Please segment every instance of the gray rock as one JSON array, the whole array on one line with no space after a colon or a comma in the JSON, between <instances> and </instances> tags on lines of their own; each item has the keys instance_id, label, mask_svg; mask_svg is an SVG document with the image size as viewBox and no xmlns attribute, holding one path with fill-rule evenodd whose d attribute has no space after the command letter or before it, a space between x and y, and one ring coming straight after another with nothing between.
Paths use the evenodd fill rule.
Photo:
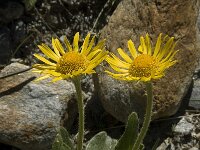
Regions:
<instances>
[{"instance_id":1,"label":"gray rock","mask_svg":"<svg viewBox=\"0 0 200 150\"><path fill-rule=\"evenodd\" d=\"M181 134L182 135L186 135L191 134L192 130L194 129L194 125L193 124L188 122L185 118L182 118L179 122L175 127L174 129L174 133Z\"/></svg>"},{"instance_id":2,"label":"gray rock","mask_svg":"<svg viewBox=\"0 0 200 150\"><path fill-rule=\"evenodd\" d=\"M6 27L1 27L0 30L0 64L6 64L10 58L11 56L12 47L10 35L10 30Z\"/></svg>"},{"instance_id":3,"label":"gray rock","mask_svg":"<svg viewBox=\"0 0 200 150\"><path fill-rule=\"evenodd\" d=\"M71 126L77 113L76 103L75 98L75 89L72 83L67 81L62 81L54 83L50 83L50 80L45 80L36 83L32 81L38 74L33 73L30 71L26 72L22 73L6 78L0 80L0 118L1 122L0 127L0 143L3 143L14 146L23 150L49 150L54 139L57 130L61 124L65 124L69 127ZM29 67L18 63L14 63L4 68L1 72L1 75L3 75L21 70Z\"/></svg>"},{"instance_id":4,"label":"gray rock","mask_svg":"<svg viewBox=\"0 0 200 150\"><path fill-rule=\"evenodd\" d=\"M199 60L200 48L200 44L199 31L196 23L199 12L199 1L192 0L177 0L173 1L169 0L149 1L149 2L138 0L122 0L110 18L107 26L105 26L101 32L101 38L107 38L107 49L116 54L117 47L123 47L127 52L127 40L132 39L138 47L139 42L139 37L148 32L151 38L155 41L160 32L173 36L178 40L177 49L180 50L176 57L179 62L174 66L167 70L165 78L153 81L154 105L153 112L153 119L170 116L176 113L180 105L182 99L185 95L192 80L192 76ZM140 116L144 116L145 104L146 99L143 85L134 83L128 87L127 82L120 82L110 78L105 74L100 74L101 100L104 107L109 113L119 120L125 122L128 116L132 111L136 111Z\"/></svg>"},{"instance_id":5,"label":"gray rock","mask_svg":"<svg viewBox=\"0 0 200 150\"><path fill-rule=\"evenodd\" d=\"M189 103L189 106L195 108L196 109L200 109L200 79L196 79L195 81L194 79L194 84L192 90L192 92Z\"/></svg>"},{"instance_id":6,"label":"gray rock","mask_svg":"<svg viewBox=\"0 0 200 150\"><path fill-rule=\"evenodd\" d=\"M101 87L103 94L106 94L102 96L101 97L101 102L102 102L105 109L120 121L125 121L130 112L133 110L137 112L139 117L141 118L144 111L145 101L145 92L143 91L131 90L135 87L134 86L124 81L119 81L114 79L109 76L106 75L101 78Z\"/></svg>"}]
</instances>

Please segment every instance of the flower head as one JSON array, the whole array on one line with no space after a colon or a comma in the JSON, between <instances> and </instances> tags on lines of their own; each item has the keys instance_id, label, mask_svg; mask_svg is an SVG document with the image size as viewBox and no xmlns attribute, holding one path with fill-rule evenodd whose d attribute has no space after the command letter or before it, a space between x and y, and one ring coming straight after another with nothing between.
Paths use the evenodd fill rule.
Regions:
<instances>
[{"instance_id":1,"label":"flower head","mask_svg":"<svg viewBox=\"0 0 200 150\"><path fill-rule=\"evenodd\" d=\"M103 61L107 55L107 51L104 50L104 40L99 42L95 47L94 44L95 36L93 36L90 42L90 34L87 35L85 39L81 48L79 48L79 33L76 33L74 37L73 44L74 45L71 45L66 37L64 38L64 42L67 49L66 52L64 49L59 40L57 39L52 38L52 42L53 50L51 50L48 46L44 44L38 45L39 49L46 55L47 59L37 54L34 54L35 57L41 61L45 63L43 64L36 64L32 66L37 70L34 70L34 72L38 72L42 74L44 74L45 75L37 79L37 81L40 80L50 77L54 77L55 78L51 81L56 81L64 79L71 78L84 74L88 74L95 73L93 69Z\"/></svg>"},{"instance_id":2,"label":"flower head","mask_svg":"<svg viewBox=\"0 0 200 150\"><path fill-rule=\"evenodd\" d=\"M166 69L173 65L178 61L173 59L175 55L178 51L174 49L176 44L173 37L169 38L166 35L162 40L162 34L159 35L156 45L153 48L148 34L147 33L145 37L141 36L140 41L140 45L137 51L133 43L130 39L128 42L128 47L131 54L131 58L128 54L125 53L123 49L119 48L117 50L122 59L118 58L117 56L112 53L111 53L109 57L106 58L106 60L114 71L116 72L114 73L110 71L106 70L106 72L114 78L121 80L136 80L145 81L143 82L149 81L153 79L157 79L163 77Z\"/></svg>"}]
</instances>

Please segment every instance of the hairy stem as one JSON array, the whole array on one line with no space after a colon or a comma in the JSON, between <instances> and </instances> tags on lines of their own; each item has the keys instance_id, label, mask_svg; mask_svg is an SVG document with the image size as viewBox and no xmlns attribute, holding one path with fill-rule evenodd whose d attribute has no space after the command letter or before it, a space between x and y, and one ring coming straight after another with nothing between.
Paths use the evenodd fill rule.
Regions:
<instances>
[{"instance_id":1,"label":"hairy stem","mask_svg":"<svg viewBox=\"0 0 200 150\"><path fill-rule=\"evenodd\" d=\"M144 119L143 125L138 136L134 145L133 150L137 150L141 147L140 146L143 142L143 140L148 130L150 122L151 122L151 117L153 104L153 100L152 85L151 81L149 82L144 83L146 84L147 96L147 100L146 113Z\"/></svg>"},{"instance_id":2,"label":"hairy stem","mask_svg":"<svg viewBox=\"0 0 200 150\"><path fill-rule=\"evenodd\" d=\"M81 86L80 77L75 77L73 80L76 90L77 96L78 109L79 115L79 122L78 135L78 139L77 150L82 150L83 145L84 133L84 107L82 95L82 91Z\"/></svg>"}]
</instances>

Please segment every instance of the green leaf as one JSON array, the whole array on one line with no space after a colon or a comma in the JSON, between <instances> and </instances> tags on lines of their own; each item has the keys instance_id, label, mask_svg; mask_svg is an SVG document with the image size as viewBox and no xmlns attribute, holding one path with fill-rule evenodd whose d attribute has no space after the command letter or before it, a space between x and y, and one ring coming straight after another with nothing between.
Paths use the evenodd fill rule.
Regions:
<instances>
[{"instance_id":1,"label":"green leaf","mask_svg":"<svg viewBox=\"0 0 200 150\"><path fill-rule=\"evenodd\" d=\"M129 115L127 123L126 128L123 134L119 140L116 146L115 150L132 150L135 142L138 135L139 125L137 114L134 112L133 112Z\"/></svg>"},{"instance_id":2,"label":"green leaf","mask_svg":"<svg viewBox=\"0 0 200 150\"><path fill-rule=\"evenodd\" d=\"M87 147L86 145L86 150L114 150L115 147L117 143L117 140L113 139L107 135L107 133L103 131L104 132L101 132L97 134L89 141Z\"/></svg>"},{"instance_id":3,"label":"green leaf","mask_svg":"<svg viewBox=\"0 0 200 150\"><path fill-rule=\"evenodd\" d=\"M60 128L52 145L52 150L74 150L73 144L70 138L69 134L65 128L64 127L60 127Z\"/></svg>"},{"instance_id":4,"label":"green leaf","mask_svg":"<svg viewBox=\"0 0 200 150\"><path fill-rule=\"evenodd\" d=\"M59 132L56 136L54 141L52 145L52 150L61 150L61 148L63 144L63 142L61 136L60 137Z\"/></svg>"}]
</instances>

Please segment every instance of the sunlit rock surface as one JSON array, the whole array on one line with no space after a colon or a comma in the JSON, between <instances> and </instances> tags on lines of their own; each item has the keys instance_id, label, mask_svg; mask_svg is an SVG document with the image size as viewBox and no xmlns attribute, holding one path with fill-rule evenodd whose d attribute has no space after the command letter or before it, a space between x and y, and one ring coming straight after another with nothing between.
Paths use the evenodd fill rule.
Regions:
<instances>
[{"instance_id":1,"label":"sunlit rock surface","mask_svg":"<svg viewBox=\"0 0 200 150\"><path fill-rule=\"evenodd\" d=\"M10 145L12 145L23 150L45 150L50 149L56 133L56 129L61 125L59 124L64 124L69 127L72 125L76 112L75 90L74 86L71 82L63 81L52 83L48 79L40 82L32 82L38 74L32 73L29 69L29 71L22 73L6 78L0 80L0 143L4 143ZM1 76L6 74L22 70L29 67L18 63L14 63L4 68L1 72Z\"/></svg>"}]
</instances>

